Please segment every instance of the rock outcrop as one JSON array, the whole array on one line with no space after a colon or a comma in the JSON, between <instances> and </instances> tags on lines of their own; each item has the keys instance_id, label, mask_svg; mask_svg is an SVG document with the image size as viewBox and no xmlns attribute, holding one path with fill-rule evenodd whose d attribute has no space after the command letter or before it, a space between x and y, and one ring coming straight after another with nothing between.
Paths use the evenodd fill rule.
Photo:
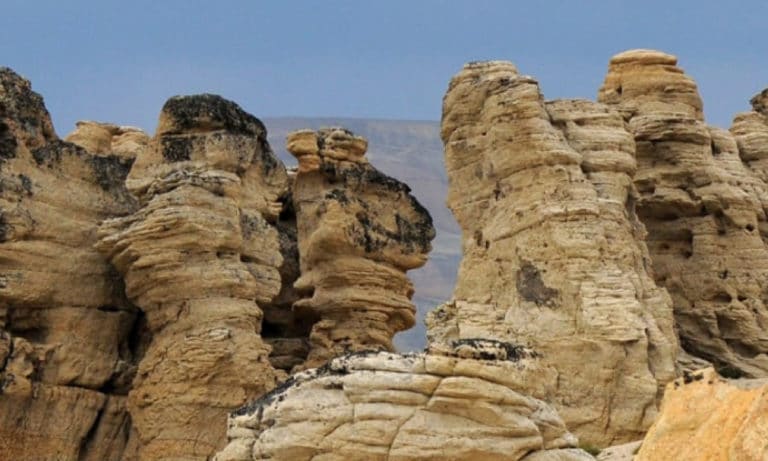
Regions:
<instances>
[{"instance_id":1,"label":"rock outcrop","mask_svg":"<svg viewBox=\"0 0 768 461\"><path fill-rule=\"evenodd\" d=\"M170 98L163 108L156 133L149 147L140 152L125 182L142 206L131 215L104 221L99 230L98 247L124 276L126 295L143 311L150 340L127 399L141 459L205 459L224 443L225 413L273 388L280 376L267 361L270 349L260 337L262 312L257 303L269 303L282 290L279 269L282 263L278 230L273 224L279 217L288 179L284 167L273 157L262 123L232 102L210 95Z\"/></svg>"},{"instance_id":2,"label":"rock outcrop","mask_svg":"<svg viewBox=\"0 0 768 461\"><path fill-rule=\"evenodd\" d=\"M615 441L635 441L652 422L663 385L673 378L676 346L670 298L654 284L647 271L650 261L642 239L644 231L634 212L635 192L630 178L635 169L634 142L619 114L603 105L587 101L557 101L545 104L535 79L520 74L511 63L495 61L468 64L452 80L443 103L442 136L450 185L448 203L463 231L463 256L453 300L433 311L428 318L429 335L434 343L477 337L523 343L541 353L541 363L557 381L547 394L529 392L555 406L570 429L590 444L605 446Z\"/></svg>"},{"instance_id":3,"label":"rock outcrop","mask_svg":"<svg viewBox=\"0 0 768 461\"><path fill-rule=\"evenodd\" d=\"M509 344L482 340L468 340L422 354L398 355L385 352L364 352L333 359L326 366L298 373L278 388L232 414L229 423L230 444L214 458L218 461L286 460L295 461L316 459L353 461L464 460L586 461L594 458L574 446L578 443L551 406L525 394L530 385L547 387L546 370L542 370L529 350Z\"/></svg>"},{"instance_id":4,"label":"rock outcrop","mask_svg":"<svg viewBox=\"0 0 768 461\"><path fill-rule=\"evenodd\" d=\"M136 321L140 313L124 298L121 278L95 249L96 231L101 219L131 213L136 204L122 185L133 160L127 155L114 155L108 147L95 154L57 138L41 96L31 90L30 83L5 67L0 70L0 273L0 459L69 460L120 460L126 444L130 424L125 401L137 360Z\"/></svg>"},{"instance_id":5,"label":"rock outcrop","mask_svg":"<svg viewBox=\"0 0 768 461\"><path fill-rule=\"evenodd\" d=\"M767 376L768 372L768 249L766 242L768 198L764 168L766 129L764 122L764 96L754 98L755 112L737 117L732 133L706 125L702 113L702 104L695 82L680 69L674 56L652 50L632 50L611 58L608 74L599 93L599 100L621 110L636 140L638 167L634 180L638 190L637 211L648 232L647 239L657 283L667 288L673 300L676 325L684 351L714 363L721 372L731 376Z\"/></svg>"},{"instance_id":6,"label":"rock outcrop","mask_svg":"<svg viewBox=\"0 0 768 461\"><path fill-rule=\"evenodd\" d=\"M127 126L119 126L114 124L91 121L79 121L76 125L76 129L65 137L65 141L75 144L94 154L101 155L109 154L133 159L148 146L150 139L141 129Z\"/></svg>"},{"instance_id":7,"label":"rock outcrop","mask_svg":"<svg viewBox=\"0 0 768 461\"><path fill-rule=\"evenodd\" d=\"M288 135L287 150L298 158L299 166L293 190L293 201L296 214L301 275L294 285L302 299L294 303L294 310L301 316L314 316L317 320L311 330L309 356L303 367L319 366L331 358L347 352L366 350L391 350L394 333L411 327L415 320L415 310L411 300L414 288L404 272L424 265L434 232L430 215L409 192L408 186L383 174L370 165L365 157L367 141L340 127L317 131L299 131Z\"/></svg>"},{"instance_id":8,"label":"rock outcrop","mask_svg":"<svg viewBox=\"0 0 768 461\"><path fill-rule=\"evenodd\" d=\"M665 459L680 461L751 461L768 459L768 379L724 381L712 368L689 374L669 384L665 393L659 417L647 434L634 461L654 461Z\"/></svg>"}]
</instances>

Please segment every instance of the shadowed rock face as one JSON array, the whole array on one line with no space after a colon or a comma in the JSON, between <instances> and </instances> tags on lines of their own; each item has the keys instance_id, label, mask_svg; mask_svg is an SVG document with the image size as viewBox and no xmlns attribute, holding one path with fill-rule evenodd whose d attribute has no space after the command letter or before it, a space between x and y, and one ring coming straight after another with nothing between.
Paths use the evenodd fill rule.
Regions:
<instances>
[{"instance_id":1,"label":"shadowed rock face","mask_svg":"<svg viewBox=\"0 0 768 461\"><path fill-rule=\"evenodd\" d=\"M695 82L680 69L674 56L652 50L633 50L614 56L598 99L622 111L636 142L638 166L634 181L639 193L637 204L638 214L648 230L648 242L657 283L667 288L673 300L675 317L682 347L689 353L710 361L729 376L766 376L768 369L768 250L766 244L766 212L768 199L764 163L768 130L764 121L764 93L753 99L755 111L737 116L731 133L705 124L701 111L702 105Z\"/></svg>"},{"instance_id":2,"label":"shadowed rock face","mask_svg":"<svg viewBox=\"0 0 768 461\"><path fill-rule=\"evenodd\" d=\"M470 63L452 79L443 104L442 134L450 183L448 203L463 231L463 256L453 301L434 310L428 318L430 340L440 342L476 337L525 343L541 353L541 364L556 377L557 385L543 398L556 406L569 428L589 443L605 445L612 441L637 439L652 422L662 386L673 378L676 344L669 296L655 285L648 273L649 257L641 236L645 233L634 212L635 193L631 178L635 170L634 142L620 115L604 105L582 100L544 102L535 79L519 74L512 64L505 62Z\"/></svg>"},{"instance_id":3,"label":"shadowed rock face","mask_svg":"<svg viewBox=\"0 0 768 461\"><path fill-rule=\"evenodd\" d=\"M297 312L309 312L320 320L314 324L310 337L310 352L305 367L317 366L334 356L347 352L375 349L392 350L392 338L396 332L409 328L414 324L413 287L404 272L424 265L434 232L430 215L415 199L406 185L383 174L370 165L364 156L367 148L366 140L340 128L317 131L299 131L289 135L287 149L300 161L293 191L297 222L301 275L294 285L302 299L293 304Z\"/></svg>"},{"instance_id":4,"label":"shadowed rock face","mask_svg":"<svg viewBox=\"0 0 768 461\"><path fill-rule=\"evenodd\" d=\"M97 225L103 218L132 212L136 204L122 185L133 160L128 156L113 155L108 148L96 154L57 138L41 96L31 90L30 83L5 67L0 70L0 298L0 459L65 459L98 460L121 459L131 422L124 405L140 352L138 312L124 297L121 279L94 247Z\"/></svg>"},{"instance_id":5,"label":"shadowed rock face","mask_svg":"<svg viewBox=\"0 0 768 461\"><path fill-rule=\"evenodd\" d=\"M273 157L260 122L233 103L214 95L170 98L161 112L157 133L150 146L139 154L126 183L142 207L128 216L104 221L100 228L98 247L124 276L127 296L143 310L152 339L136 375L128 401L141 459L205 459L224 442L225 412L273 388L279 376L268 361L270 349L260 338L262 312L257 303L269 303L282 289L278 270L282 263L278 230L274 225L283 206L278 201L288 190L288 179L284 167Z\"/></svg>"},{"instance_id":6,"label":"shadowed rock face","mask_svg":"<svg viewBox=\"0 0 768 461\"><path fill-rule=\"evenodd\" d=\"M409 460L588 461L594 458L575 447L578 441L566 428L554 409L544 402L526 394L532 386L542 391L549 384L532 351L515 345L485 340L465 340L421 354L400 355L383 352L360 353L333 359L324 367L298 373L277 389L231 414L229 424L230 444L213 458L218 461L253 461L257 460L294 461L317 459L345 461Z\"/></svg>"}]
</instances>

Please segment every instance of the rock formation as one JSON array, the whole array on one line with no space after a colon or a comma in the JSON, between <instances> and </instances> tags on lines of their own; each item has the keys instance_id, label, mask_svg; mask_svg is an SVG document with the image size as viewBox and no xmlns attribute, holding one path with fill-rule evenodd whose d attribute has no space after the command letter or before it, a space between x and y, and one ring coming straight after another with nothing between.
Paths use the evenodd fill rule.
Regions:
<instances>
[{"instance_id":1,"label":"rock formation","mask_svg":"<svg viewBox=\"0 0 768 461\"><path fill-rule=\"evenodd\" d=\"M278 388L232 414L229 423L230 444L213 459L220 461L284 460L295 461L316 459L353 461L466 460L585 461L594 459L575 447L576 440L550 405L524 394L530 386L549 387L546 370L541 369L530 351L518 346L491 341L456 341L450 348L437 349L425 354L399 355L383 352L365 352L334 359L323 367L298 373Z\"/></svg>"},{"instance_id":2,"label":"rock formation","mask_svg":"<svg viewBox=\"0 0 768 461\"><path fill-rule=\"evenodd\" d=\"M665 393L659 417L646 436L634 461L654 461L665 459L684 461L709 460L714 461L751 461L768 459L768 379L725 381L711 368L689 374L669 384Z\"/></svg>"},{"instance_id":3,"label":"rock formation","mask_svg":"<svg viewBox=\"0 0 768 461\"><path fill-rule=\"evenodd\" d=\"M296 211L301 275L294 285L302 299L294 303L294 310L304 316L315 316L318 320L311 330L309 355L304 367L319 366L329 359L347 352L366 350L392 350L392 338L396 332L409 328L414 324L413 287L404 272L424 264L434 232L430 215L410 194L408 186L379 172L364 157L368 141L340 128L332 128L316 132L305 130L289 134L287 150L298 158L299 164L293 192L293 201Z\"/></svg>"},{"instance_id":4,"label":"rock formation","mask_svg":"<svg viewBox=\"0 0 768 461\"><path fill-rule=\"evenodd\" d=\"M127 155L114 155L108 147L95 154L57 138L42 98L31 90L30 83L5 67L0 70L0 273L0 459L69 460L120 460L130 426L125 397L135 370L137 310L124 298L121 278L93 247L97 226L106 217L130 213L136 205L122 184L133 160Z\"/></svg>"},{"instance_id":5,"label":"rock formation","mask_svg":"<svg viewBox=\"0 0 768 461\"><path fill-rule=\"evenodd\" d=\"M768 250L766 243L768 196L764 168L766 130L763 97L754 98L755 112L737 117L732 133L705 125L702 113L702 104L695 82L680 69L674 56L651 50L632 50L611 58L608 74L599 93L599 100L620 110L629 124L637 145L638 168L634 178L639 194L637 201L638 214L648 230L648 242L657 283L667 288L673 300L676 325L685 351L716 364L721 372L733 376L767 376L768 372Z\"/></svg>"},{"instance_id":6,"label":"rock formation","mask_svg":"<svg viewBox=\"0 0 768 461\"><path fill-rule=\"evenodd\" d=\"M551 392L543 394L530 387L527 391L555 406L571 430L587 443L600 445L637 439L653 421L662 386L674 377L675 339L670 299L648 276L649 257L642 240L644 231L634 212L635 193L630 178L635 169L634 143L619 114L603 105L587 101L557 101L545 104L535 79L520 74L511 63L494 61L467 64L452 80L443 103L442 135L450 184L448 202L463 231L463 255L453 301L433 311L427 321L431 340L440 342L477 337L522 343L541 353L542 364L557 380Z\"/></svg>"},{"instance_id":7,"label":"rock formation","mask_svg":"<svg viewBox=\"0 0 768 461\"><path fill-rule=\"evenodd\" d=\"M281 199L288 189L285 168L273 157L262 123L230 101L211 95L170 98L163 108L155 136L148 148L140 152L125 182L142 207L128 216L107 220L100 226L98 247L124 276L126 295L143 311L151 338L139 367L128 401L141 459L205 459L223 443L226 412L274 387L280 374L274 371L268 360L270 349L260 338L262 312L257 303L269 303L282 288L278 269L282 263L278 233L273 224L282 209Z\"/></svg>"},{"instance_id":8,"label":"rock formation","mask_svg":"<svg viewBox=\"0 0 768 461\"><path fill-rule=\"evenodd\" d=\"M65 141L75 144L94 154L102 155L109 154L133 159L149 145L150 138L143 131L138 128L91 121L79 121L76 125L76 129L65 137Z\"/></svg>"}]
</instances>

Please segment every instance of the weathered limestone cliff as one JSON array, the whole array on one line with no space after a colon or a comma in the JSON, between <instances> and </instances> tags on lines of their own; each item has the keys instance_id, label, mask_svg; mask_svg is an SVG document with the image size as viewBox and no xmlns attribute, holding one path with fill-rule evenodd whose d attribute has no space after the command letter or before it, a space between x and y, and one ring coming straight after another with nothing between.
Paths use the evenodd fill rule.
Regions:
<instances>
[{"instance_id":1,"label":"weathered limestone cliff","mask_svg":"<svg viewBox=\"0 0 768 461\"><path fill-rule=\"evenodd\" d=\"M669 384L665 393L659 417L649 431L634 461L656 461L664 459L683 461L752 461L768 459L768 379L724 381L712 368L691 373Z\"/></svg>"},{"instance_id":2,"label":"weathered limestone cliff","mask_svg":"<svg viewBox=\"0 0 768 461\"><path fill-rule=\"evenodd\" d=\"M636 141L638 166L634 181L639 193L636 210L648 231L648 243L657 283L667 288L673 300L676 325L683 350L714 363L722 373L732 376L768 376L768 247L766 243L768 196L764 168L766 129L764 122L764 95L754 98L755 112L737 116L732 133L706 125L702 113L702 104L695 82L680 69L674 56L652 50L632 50L611 58L608 74L599 94L599 100L620 110L627 121Z\"/></svg>"},{"instance_id":3,"label":"weathered limestone cliff","mask_svg":"<svg viewBox=\"0 0 768 461\"><path fill-rule=\"evenodd\" d=\"M0 277L0 459L59 460L120 460L131 424L126 409L126 395L135 372L137 336L134 326L139 312L124 298L121 278L93 247L99 222L106 217L131 213L136 204L122 184L133 162L129 155L114 155L108 147L95 154L57 138L42 98L31 90L30 83L5 67L0 70Z\"/></svg>"},{"instance_id":4,"label":"weathered limestone cliff","mask_svg":"<svg viewBox=\"0 0 768 461\"><path fill-rule=\"evenodd\" d=\"M367 141L340 127L317 131L299 131L288 135L287 150L298 158L299 164L293 191L293 200L296 213L301 275L294 285L302 299L294 303L294 310L317 318L310 335L310 352L304 367L320 366L331 358L345 353L366 350L393 350L392 339L396 332L410 328L415 323L415 308L411 301L414 287L404 272L424 265L435 233L430 215L415 199L406 185L383 174L370 165L365 157Z\"/></svg>"},{"instance_id":5,"label":"weathered limestone cliff","mask_svg":"<svg viewBox=\"0 0 768 461\"><path fill-rule=\"evenodd\" d=\"M451 347L420 354L400 355L383 352L365 352L333 359L324 367L298 373L280 387L232 414L229 424L230 444L214 458L218 461L253 461L258 460L291 461L313 460L342 461L492 460L503 461L588 461L594 458L575 447L577 441L553 409L543 401L524 395L531 386L548 387L551 382L529 350L509 344L482 340L456 341Z\"/></svg>"},{"instance_id":6,"label":"weathered limestone cliff","mask_svg":"<svg viewBox=\"0 0 768 461\"><path fill-rule=\"evenodd\" d=\"M642 239L644 231L634 212L635 191L631 179L635 169L634 142L619 114L603 105L587 101L559 101L545 103L534 78L520 74L511 63L495 61L468 64L452 79L443 104L442 134L450 183L448 203L463 231L463 255L453 301L433 311L427 321L431 340L439 342L478 337L522 343L540 352L542 365L555 379L554 387L544 395L532 386L526 391L556 406L569 428L590 444L601 444L638 439L653 420L663 385L673 379L676 342L669 296L655 285L648 272L650 261Z\"/></svg>"}]
</instances>

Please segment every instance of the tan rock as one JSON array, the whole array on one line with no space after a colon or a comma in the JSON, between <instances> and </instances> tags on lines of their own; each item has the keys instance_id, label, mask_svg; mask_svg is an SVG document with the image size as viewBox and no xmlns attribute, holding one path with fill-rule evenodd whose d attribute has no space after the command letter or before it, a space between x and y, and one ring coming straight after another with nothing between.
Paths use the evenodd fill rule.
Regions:
<instances>
[{"instance_id":1,"label":"tan rock","mask_svg":"<svg viewBox=\"0 0 768 461\"><path fill-rule=\"evenodd\" d=\"M463 231L463 255L453 300L430 313L428 320L429 335L434 343L476 337L523 342L541 353L541 365L556 377L557 385L545 394L531 386L525 391L555 406L570 429L588 444L603 446L640 437L653 420L660 391L674 376L675 339L670 299L654 283L647 272L648 254L642 239L644 231L635 214L633 204L635 194L630 176L635 170L634 142L619 114L600 104L587 101L556 101L545 104L535 79L519 74L511 63L495 61L469 64L451 80L443 105L442 134L450 183L448 203Z\"/></svg>"},{"instance_id":2,"label":"tan rock","mask_svg":"<svg viewBox=\"0 0 768 461\"><path fill-rule=\"evenodd\" d=\"M218 461L284 460L297 461L314 459L333 460L477 460L578 461L595 459L575 447L577 442L552 407L523 393L531 383L546 386L545 373L527 350L512 345L489 341L459 341L450 347L424 354L400 355L383 352L367 352L333 359L324 367L298 373L283 385L254 402L230 414L228 434L230 442L214 459Z\"/></svg>"},{"instance_id":3,"label":"tan rock","mask_svg":"<svg viewBox=\"0 0 768 461\"><path fill-rule=\"evenodd\" d=\"M81 147L92 153L101 155L106 154L111 154L130 158L134 158L149 145L150 138L139 128L92 121L78 121L75 130L66 136L65 140Z\"/></svg>"},{"instance_id":4,"label":"tan rock","mask_svg":"<svg viewBox=\"0 0 768 461\"><path fill-rule=\"evenodd\" d=\"M732 131L736 135L705 125L701 111L702 105L695 82L678 67L676 57L657 51L637 50L619 54L611 60L607 76L599 94L599 100L618 108L628 121L637 145L638 170L633 180L639 192L637 211L648 231L648 243L657 283L667 288L673 300L676 323L682 347L689 353L712 362L725 374L743 376L766 376L768 372L768 309L765 296L768 280L768 249L759 229L766 229L767 192L763 164L766 127L760 124L761 114L757 112L737 117Z\"/></svg>"},{"instance_id":5,"label":"tan rock","mask_svg":"<svg viewBox=\"0 0 768 461\"><path fill-rule=\"evenodd\" d=\"M396 332L412 327L415 321L415 310L411 300L414 288L404 272L424 265L434 234L431 217L409 192L408 186L383 174L370 165L364 157L367 141L341 128L331 128L316 132L300 131L288 136L288 148L300 161L293 191L293 201L296 211L301 275L293 285L303 298L293 304L296 312L307 312L319 319L312 328L309 355L304 367L319 366L330 358L347 352L374 349L393 350L392 338Z\"/></svg>"},{"instance_id":6,"label":"tan rock","mask_svg":"<svg viewBox=\"0 0 768 461\"><path fill-rule=\"evenodd\" d=\"M768 381L764 379L758 380L724 380L711 368L687 375L668 385L664 398L659 417L646 436L634 461L656 461L662 459L673 459L677 461L751 461L768 459Z\"/></svg>"},{"instance_id":7,"label":"tan rock","mask_svg":"<svg viewBox=\"0 0 768 461\"><path fill-rule=\"evenodd\" d=\"M126 390L135 370L137 349L130 345L138 314L122 294L122 283L106 260L93 247L97 227L102 218L129 213L136 205L122 185L132 161L105 150L97 155L57 138L41 97L32 91L30 83L5 67L0 72L0 268L0 459L32 459L36 460L91 459L117 460L122 458L130 425L124 402Z\"/></svg>"},{"instance_id":8,"label":"tan rock","mask_svg":"<svg viewBox=\"0 0 768 461\"><path fill-rule=\"evenodd\" d=\"M126 294L143 310L152 336L127 399L141 459L205 459L224 443L226 412L272 388L280 376L267 361L270 349L260 338L262 312L256 302L270 302L281 289L279 270L282 262L278 232L273 224L283 206L277 201L288 190L286 169L273 157L262 123L230 101L210 95L171 98L163 107L156 135L147 149L140 152L126 182L143 206L131 215L104 221L99 230L99 248L125 277Z\"/></svg>"},{"instance_id":9,"label":"tan rock","mask_svg":"<svg viewBox=\"0 0 768 461\"><path fill-rule=\"evenodd\" d=\"M130 424L123 397L135 370L136 350L129 345L137 313L122 295L122 283L104 258L92 248L98 223L106 217L131 211L135 205L122 185L131 162L106 150L96 155L57 138L41 96L31 90L30 83L6 67L0 70L0 273L0 459L58 460L62 459L119 460L123 453Z\"/></svg>"}]
</instances>

